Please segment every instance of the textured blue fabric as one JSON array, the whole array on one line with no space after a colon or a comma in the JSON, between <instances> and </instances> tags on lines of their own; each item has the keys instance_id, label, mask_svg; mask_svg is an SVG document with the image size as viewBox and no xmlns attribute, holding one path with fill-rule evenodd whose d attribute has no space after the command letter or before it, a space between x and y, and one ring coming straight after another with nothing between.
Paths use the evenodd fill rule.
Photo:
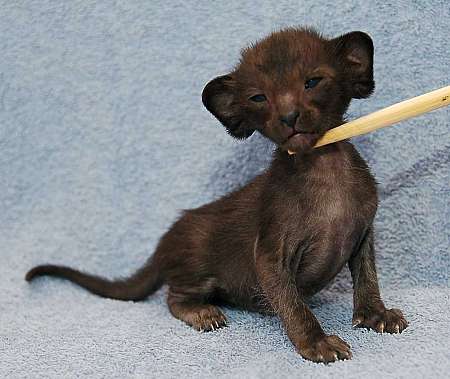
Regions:
<instances>
[{"instance_id":1,"label":"textured blue fabric","mask_svg":"<svg viewBox=\"0 0 450 379\"><path fill-rule=\"evenodd\" d=\"M376 245L381 289L387 305L402 308L411 325L402 335L381 335L351 328L352 300L347 269L330 288L313 298L311 305L327 331L340 335L352 345L353 360L325 366L305 361L294 351L277 318L226 309L231 326L217 332L201 334L171 317L165 303L166 287L143 303L122 302L98 298L67 282L45 278L28 285L22 278L31 266L47 262L65 264L111 277L126 275L138 268L152 252L159 238L176 218L180 210L201 205L250 180L268 164L272 145L255 135L245 142L235 142L202 106L200 96L204 84L216 75L225 73L237 62L240 48L280 27L311 24L330 37L353 30L364 30L374 38L376 91L371 99L355 101L347 114L350 119L450 83L449 0L405 1L360 0L216 2L112 1L1 1L0 18L0 378L32 377L217 377L328 377L369 378L392 377L447 377L450 371L449 192L449 109L443 109L354 140L379 181L381 201L376 223Z\"/></svg>"}]
</instances>

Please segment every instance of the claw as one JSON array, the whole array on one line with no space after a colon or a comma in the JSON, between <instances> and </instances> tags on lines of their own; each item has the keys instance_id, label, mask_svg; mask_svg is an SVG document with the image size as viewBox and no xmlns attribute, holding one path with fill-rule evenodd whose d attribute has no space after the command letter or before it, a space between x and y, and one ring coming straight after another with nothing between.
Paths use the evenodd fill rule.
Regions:
<instances>
[{"instance_id":1,"label":"claw","mask_svg":"<svg viewBox=\"0 0 450 379\"><path fill-rule=\"evenodd\" d=\"M350 359L351 357L351 353L347 352L345 352L345 355L343 359L346 360Z\"/></svg>"},{"instance_id":2,"label":"claw","mask_svg":"<svg viewBox=\"0 0 450 379\"><path fill-rule=\"evenodd\" d=\"M400 332L400 328L398 324L395 326L396 333L399 333Z\"/></svg>"},{"instance_id":3,"label":"claw","mask_svg":"<svg viewBox=\"0 0 450 379\"><path fill-rule=\"evenodd\" d=\"M385 326L384 322L381 322L379 325L379 329L380 333L383 333L384 332L384 328Z\"/></svg>"},{"instance_id":4,"label":"claw","mask_svg":"<svg viewBox=\"0 0 450 379\"><path fill-rule=\"evenodd\" d=\"M338 357L337 353L334 353L333 356L335 361L339 360L338 359Z\"/></svg>"},{"instance_id":5,"label":"claw","mask_svg":"<svg viewBox=\"0 0 450 379\"><path fill-rule=\"evenodd\" d=\"M210 324L211 330L214 331L215 329L213 325L214 324Z\"/></svg>"},{"instance_id":6,"label":"claw","mask_svg":"<svg viewBox=\"0 0 450 379\"><path fill-rule=\"evenodd\" d=\"M353 328L355 328L359 326L362 322L362 320L358 320L360 319L356 320L355 320L352 325Z\"/></svg>"},{"instance_id":7,"label":"claw","mask_svg":"<svg viewBox=\"0 0 450 379\"><path fill-rule=\"evenodd\" d=\"M219 324L216 320L215 323L217 329L220 328Z\"/></svg>"}]
</instances>

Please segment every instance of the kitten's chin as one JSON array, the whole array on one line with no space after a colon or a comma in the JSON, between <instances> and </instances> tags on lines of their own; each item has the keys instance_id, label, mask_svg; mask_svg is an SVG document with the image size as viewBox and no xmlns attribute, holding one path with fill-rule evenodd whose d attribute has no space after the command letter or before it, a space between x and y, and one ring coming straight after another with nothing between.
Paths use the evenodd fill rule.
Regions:
<instances>
[{"instance_id":1,"label":"kitten's chin","mask_svg":"<svg viewBox=\"0 0 450 379\"><path fill-rule=\"evenodd\" d=\"M314 147L320 136L318 133L298 133L289 138L285 143L280 146L282 150L289 152L291 154L302 154L310 152Z\"/></svg>"}]
</instances>

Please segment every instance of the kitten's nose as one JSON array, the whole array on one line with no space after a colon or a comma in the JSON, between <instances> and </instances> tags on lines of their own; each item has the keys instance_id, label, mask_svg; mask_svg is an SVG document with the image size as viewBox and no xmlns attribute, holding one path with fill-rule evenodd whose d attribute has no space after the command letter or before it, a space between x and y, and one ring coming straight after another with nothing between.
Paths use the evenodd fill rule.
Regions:
<instances>
[{"instance_id":1,"label":"kitten's nose","mask_svg":"<svg viewBox=\"0 0 450 379\"><path fill-rule=\"evenodd\" d=\"M289 127L294 128L294 127L299 116L299 112L297 111L292 111L287 114L283 116L280 117L280 121Z\"/></svg>"}]
</instances>

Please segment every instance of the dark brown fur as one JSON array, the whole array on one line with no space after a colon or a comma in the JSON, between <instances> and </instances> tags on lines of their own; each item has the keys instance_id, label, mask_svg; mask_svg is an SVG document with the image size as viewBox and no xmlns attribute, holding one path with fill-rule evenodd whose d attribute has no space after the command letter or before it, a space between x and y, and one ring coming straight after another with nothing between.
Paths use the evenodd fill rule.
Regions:
<instances>
[{"instance_id":1,"label":"dark brown fur","mask_svg":"<svg viewBox=\"0 0 450 379\"><path fill-rule=\"evenodd\" d=\"M243 52L241 61L232 73L212 80L203 90L203 102L235 138L246 138L256 130L279 145L269 169L242 188L214 202L186 212L161 239L155 253L144 267L127 280L111 281L82 273L70 268L50 265L34 267L26 276L27 281L42 275L64 277L101 296L125 300L142 300L165 283L169 285L168 304L173 315L199 330L213 330L226 324L225 317L216 305L223 302L248 309L278 314L290 339L302 356L317 362L351 358L350 346L336 336L327 336L304 301L305 297L321 290L335 277L345 264L349 264L354 284L354 311L353 324L391 333L401 332L408 324L398 309L386 309L380 297L375 266L373 242L373 221L377 207L376 184L365 162L349 142L341 142L313 150L312 146L325 131L340 124L351 99L367 97L373 90L373 46L370 37L359 31L329 40L308 29L288 29L273 34ZM322 78L315 87L305 88L305 82L312 78ZM250 97L265 94L266 100L255 102ZM286 149L297 151L296 155L288 155Z\"/></svg>"}]
</instances>

